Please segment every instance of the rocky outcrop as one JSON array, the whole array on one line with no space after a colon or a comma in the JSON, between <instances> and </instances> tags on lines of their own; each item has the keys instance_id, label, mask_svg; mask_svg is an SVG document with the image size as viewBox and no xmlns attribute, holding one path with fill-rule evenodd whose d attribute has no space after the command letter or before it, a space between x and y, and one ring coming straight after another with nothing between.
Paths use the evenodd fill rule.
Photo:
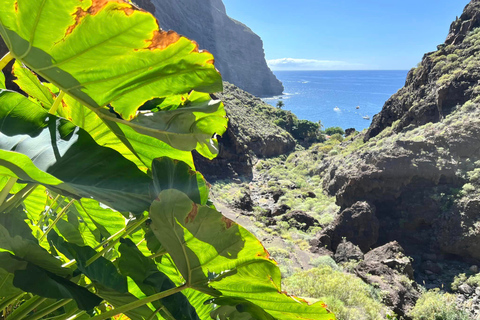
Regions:
<instances>
[{"instance_id":1,"label":"rocky outcrop","mask_svg":"<svg viewBox=\"0 0 480 320\"><path fill-rule=\"evenodd\" d=\"M296 143L294 139L288 132L274 124L276 117L275 108L265 103L260 99L246 92L231 84L224 82L224 92L217 96L224 102L229 122L226 133L218 139L220 151L218 157L211 161L199 156L195 156L195 162L198 169L210 180L222 179L241 176L252 177L252 167L256 158L272 157L287 153L294 150Z\"/></svg>"},{"instance_id":2,"label":"rocky outcrop","mask_svg":"<svg viewBox=\"0 0 480 320\"><path fill-rule=\"evenodd\" d=\"M365 137L358 136L353 139L367 141L362 147L350 152L343 152L342 156L326 158L318 171L324 178L324 187L342 209L347 209L360 201L366 201L377 210L371 224L378 224L378 239L371 247L380 246L396 239L410 255L419 256L425 253L440 254L449 259L480 260L480 145L480 28L475 27L480 16L480 0L474 0L466 7L465 12L452 26L446 45L440 46L438 51L426 55L418 68L410 72L405 86L387 102L381 113L377 115ZM334 246L335 231L330 240ZM439 270L424 269L434 273Z\"/></svg>"},{"instance_id":3,"label":"rocky outcrop","mask_svg":"<svg viewBox=\"0 0 480 320\"><path fill-rule=\"evenodd\" d=\"M319 226L319 224L317 220L311 216L304 212L300 210L294 210L282 216L281 220L289 223L290 227L307 232L310 227Z\"/></svg>"},{"instance_id":4,"label":"rocky outcrop","mask_svg":"<svg viewBox=\"0 0 480 320\"><path fill-rule=\"evenodd\" d=\"M445 43L439 46L437 51L425 55L420 65L408 73L405 87L401 89L386 102L381 112L374 116L372 123L365 136L365 142L378 135L382 130L393 125L392 132L397 133L408 127L417 127L430 122L437 122L443 119L454 110L456 106L463 104L477 95L476 89L480 78L480 71L478 67L480 60L476 53L480 51L480 46L474 42L478 39L478 31L474 30L480 26L480 0L473 0L465 9L464 13L451 25L450 31Z\"/></svg>"},{"instance_id":5,"label":"rocky outcrop","mask_svg":"<svg viewBox=\"0 0 480 320\"><path fill-rule=\"evenodd\" d=\"M282 94L283 86L267 66L263 49L263 42L255 33L242 23L228 17L224 5L221 0L138 0L133 1L144 9L153 13L157 18L162 29L167 30L171 29L199 43L200 48L210 51L215 57L215 65L222 74L224 80L234 84L246 91L258 96L269 96Z\"/></svg>"},{"instance_id":6,"label":"rocky outcrop","mask_svg":"<svg viewBox=\"0 0 480 320\"><path fill-rule=\"evenodd\" d=\"M379 222L375 214L375 208L366 202L356 202L350 207L345 209L336 217L335 221L321 232L311 243L312 247L325 246L329 249L336 251L338 246L346 240L358 246L363 252L367 252L377 242L379 234Z\"/></svg>"},{"instance_id":7,"label":"rocky outcrop","mask_svg":"<svg viewBox=\"0 0 480 320\"><path fill-rule=\"evenodd\" d=\"M364 255L363 253L358 246L356 246L352 243L348 241L344 241L338 245L337 249L334 255L334 258L335 262L339 263L343 263L352 261L360 261L364 259Z\"/></svg>"},{"instance_id":8,"label":"rocky outcrop","mask_svg":"<svg viewBox=\"0 0 480 320\"><path fill-rule=\"evenodd\" d=\"M355 269L356 274L367 283L379 288L384 294L383 301L387 306L391 307L396 314L404 317L415 304L420 295L420 291L413 279L413 270L410 259L405 256L403 248L396 242L390 242L367 253L364 258Z\"/></svg>"}]
</instances>

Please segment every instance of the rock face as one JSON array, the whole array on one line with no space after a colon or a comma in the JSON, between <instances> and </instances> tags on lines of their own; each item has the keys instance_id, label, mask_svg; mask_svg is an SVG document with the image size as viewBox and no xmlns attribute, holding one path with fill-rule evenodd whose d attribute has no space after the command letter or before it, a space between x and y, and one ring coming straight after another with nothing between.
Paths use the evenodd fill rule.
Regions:
<instances>
[{"instance_id":1,"label":"rock face","mask_svg":"<svg viewBox=\"0 0 480 320\"><path fill-rule=\"evenodd\" d=\"M340 263L344 262L348 262L352 260L357 261L363 260L364 259L364 255L363 253L357 245L356 247L353 243L346 241L339 244L335 253L334 258L335 262Z\"/></svg>"},{"instance_id":2,"label":"rock face","mask_svg":"<svg viewBox=\"0 0 480 320\"><path fill-rule=\"evenodd\" d=\"M474 90L480 77L480 71L478 67L478 57L474 55L479 49L475 42L478 36L470 33L476 33L475 29L480 26L480 0L473 0L465 9L464 13L451 25L449 34L444 45L438 46L438 51L426 54L418 67L411 70L408 74L405 87L401 89L386 102L381 112L374 116L372 123L365 137L366 141L378 135L381 131L395 123L392 130L397 133L408 127L417 127L430 122L437 122L443 119L454 110L457 105L462 105L476 96L478 92Z\"/></svg>"},{"instance_id":3,"label":"rock face","mask_svg":"<svg viewBox=\"0 0 480 320\"><path fill-rule=\"evenodd\" d=\"M403 248L396 242L391 242L369 252L365 255L364 260L355 268L355 273L366 282L379 288L385 295L383 299L385 304L393 309L395 313L400 316L405 316L408 311L414 306L416 301L420 295L420 291L413 279L413 270L410 259L405 256Z\"/></svg>"},{"instance_id":4,"label":"rock face","mask_svg":"<svg viewBox=\"0 0 480 320\"><path fill-rule=\"evenodd\" d=\"M269 96L282 94L283 88L281 83L273 74L266 64L263 48L263 41L245 25L227 16L225 7L221 0L135 0L138 5L156 16L163 30L170 29L198 42L201 48L209 51L216 57L215 65L222 74L224 80L234 84L246 91L258 96Z\"/></svg>"},{"instance_id":5,"label":"rock face","mask_svg":"<svg viewBox=\"0 0 480 320\"><path fill-rule=\"evenodd\" d=\"M369 222L374 226L378 222L378 238L371 247L380 246L396 239L410 255L420 255L424 253L433 253L465 260L480 260L480 37L480 0L474 0L467 6L463 15L452 25L446 44L439 47L438 51L426 55L418 68L410 71L405 86L386 103L363 138L359 135L354 139L362 139L367 142L360 148L340 157L326 158L318 173L324 176L324 187L330 195L335 195L337 203L344 211L360 201L366 201L377 210ZM330 240L334 244L335 231ZM347 240L359 245L347 236Z\"/></svg>"},{"instance_id":6,"label":"rock face","mask_svg":"<svg viewBox=\"0 0 480 320\"><path fill-rule=\"evenodd\" d=\"M327 246L327 248L334 250L346 240L358 246L363 252L367 252L377 242L379 234L379 222L375 214L375 208L368 203L359 201L355 203L350 207L342 211L337 217L334 222L321 232L317 237L317 240L312 241L312 246Z\"/></svg>"},{"instance_id":7,"label":"rock face","mask_svg":"<svg viewBox=\"0 0 480 320\"><path fill-rule=\"evenodd\" d=\"M275 108L265 103L260 99L246 92L231 84L224 82L224 92L218 95L224 103L229 121L227 132L219 140L220 151L218 157L211 161L199 156L195 157L196 166L209 180L213 180L239 176L252 177L252 167L256 158L279 156L294 150L296 143L293 137L286 131L274 124L275 118Z\"/></svg>"}]
</instances>

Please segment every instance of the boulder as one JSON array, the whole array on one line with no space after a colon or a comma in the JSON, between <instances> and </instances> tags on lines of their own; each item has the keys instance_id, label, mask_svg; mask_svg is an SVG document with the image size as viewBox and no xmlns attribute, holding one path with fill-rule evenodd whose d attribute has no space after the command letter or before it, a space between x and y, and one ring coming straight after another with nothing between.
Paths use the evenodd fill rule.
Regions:
<instances>
[{"instance_id":1,"label":"boulder","mask_svg":"<svg viewBox=\"0 0 480 320\"><path fill-rule=\"evenodd\" d=\"M250 212L253 211L254 203L249 192L243 192L241 197L237 200L234 202L233 206L238 209L248 211Z\"/></svg>"},{"instance_id":2,"label":"boulder","mask_svg":"<svg viewBox=\"0 0 480 320\"><path fill-rule=\"evenodd\" d=\"M273 208L272 212L272 216L279 216L286 213L287 211L291 209L291 207L285 204L280 204L282 205L277 205Z\"/></svg>"},{"instance_id":3,"label":"boulder","mask_svg":"<svg viewBox=\"0 0 480 320\"><path fill-rule=\"evenodd\" d=\"M404 255L404 249L396 242L390 242L365 254L364 260L359 263L354 272L366 282L380 289L385 295L383 299L385 304L393 309L396 314L403 317L415 304L420 295L420 289L413 280L413 270L410 259Z\"/></svg>"},{"instance_id":4,"label":"boulder","mask_svg":"<svg viewBox=\"0 0 480 320\"><path fill-rule=\"evenodd\" d=\"M300 210L296 210L290 212L282 217L282 221L287 221L291 227L304 231L306 231L311 227L315 226L319 226L319 224L317 220L306 213Z\"/></svg>"},{"instance_id":5,"label":"boulder","mask_svg":"<svg viewBox=\"0 0 480 320\"><path fill-rule=\"evenodd\" d=\"M335 253L334 258L335 262L339 263L344 262L349 262L350 260L359 261L363 260L364 259L364 255L363 253L358 246L356 246L352 243L348 241L344 241L338 245L337 249Z\"/></svg>"},{"instance_id":6,"label":"boulder","mask_svg":"<svg viewBox=\"0 0 480 320\"><path fill-rule=\"evenodd\" d=\"M378 240L379 228L379 223L375 213L375 208L366 202L357 202L350 207L342 211L335 220L325 231L326 234L330 235L331 241L332 249L336 250L338 245L345 239L358 246L364 252L368 251Z\"/></svg>"}]
</instances>

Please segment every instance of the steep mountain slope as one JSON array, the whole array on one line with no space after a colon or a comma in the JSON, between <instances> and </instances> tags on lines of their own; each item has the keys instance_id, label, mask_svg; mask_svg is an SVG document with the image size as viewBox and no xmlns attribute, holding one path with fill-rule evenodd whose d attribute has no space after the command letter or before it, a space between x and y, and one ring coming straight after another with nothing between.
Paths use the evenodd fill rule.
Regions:
<instances>
[{"instance_id":1,"label":"steep mountain slope","mask_svg":"<svg viewBox=\"0 0 480 320\"><path fill-rule=\"evenodd\" d=\"M425 54L422 61L417 68L412 69L408 74L405 86L401 89L386 102L381 112L375 116L365 137L365 141L379 134L384 129L393 125L392 129L395 134L410 126L417 127L430 122L437 122L443 119L454 110L457 105L461 105L477 96L480 89L477 82L480 78L480 44L478 35L480 24L480 1L474 0L469 3L460 17L452 23L446 42L438 46L438 50L434 52Z\"/></svg>"},{"instance_id":2,"label":"steep mountain slope","mask_svg":"<svg viewBox=\"0 0 480 320\"><path fill-rule=\"evenodd\" d=\"M201 48L210 51L216 59L215 65L222 74L224 80L234 84L246 91L258 96L280 95L283 91L283 87L280 81L275 77L266 64L263 48L263 42L253 31L243 24L227 16L224 3L220 0L138 0L135 2L141 7L153 13L159 21L161 27L166 30L170 29L198 42Z\"/></svg>"},{"instance_id":3,"label":"steep mountain slope","mask_svg":"<svg viewBox=\"0 0 480 320\"><path fill-rule=\"evenodd\" d=\"M343 209L352 208L359 201L365 201L373 208L380 225L372 233L378 234L369 246L376 247L396 239L405 249L408 254L414 256L421 281L425 271L441 274L441 270L430 265L432 255L439 260L450 259L474 262L480 261L480 52L480 0L473 0L459 19L452 24L446 43L440 46L436 52L426 54L418 68L410 70L405 87L389 99L363 138L366 143L355 151L325 159L318 171L324 178L324 186L329 194L336 197L338 205ZM356 235L349 239L354 243L361 240Z\"/></svg>"}]
</instances>

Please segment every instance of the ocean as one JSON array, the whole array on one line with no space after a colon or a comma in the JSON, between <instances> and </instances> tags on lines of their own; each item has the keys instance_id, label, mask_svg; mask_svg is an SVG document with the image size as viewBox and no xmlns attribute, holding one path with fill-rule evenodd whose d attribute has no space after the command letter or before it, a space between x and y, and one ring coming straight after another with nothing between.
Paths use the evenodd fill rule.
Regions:
<instances>
[{"instance_id":1,"label":"ocean","mask_svg":"<svg viewBox=\"0 0 480 320\"><path fill-rule=\"evenodd\" d=\"M386 100L396 92L404 85L408 71L380 71L275 71L274 73L283 84L285 89L283 95L263 99L268 103L274 106L281 97L285 105L283 109L292 111L300 119L304 119L316 122L320 120L325 128L334 126L338 126L344 129L353 128L359 131L369 127L374 115L381 110Z\"/></svg>"}]
</instances>

